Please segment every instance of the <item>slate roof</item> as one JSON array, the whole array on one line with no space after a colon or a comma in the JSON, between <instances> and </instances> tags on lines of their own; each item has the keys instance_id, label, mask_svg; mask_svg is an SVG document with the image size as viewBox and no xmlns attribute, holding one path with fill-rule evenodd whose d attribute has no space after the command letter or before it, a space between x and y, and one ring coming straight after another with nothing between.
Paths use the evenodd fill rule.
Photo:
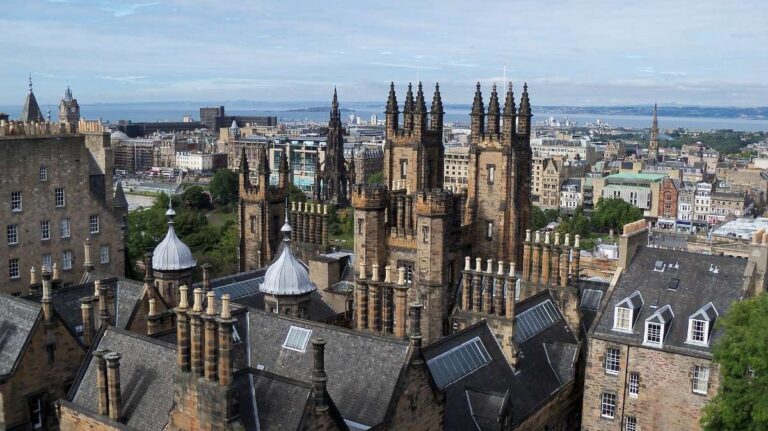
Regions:
<instances>
[{"instance_id":1,"label":"slate roof","mask_svg":"<svg viewBox=\"0 0 768 431\"><path fill-rule=\"evenodd\" d=\"M41 122L45 121L34 94L30 87L30 90L27 96L21 113L20 120L23 121L29 121L33 122L36 121Z\"/></svg>"},{"instance_id":2,"label":"slate roof","mask_svg":"<svg viewBox=\"0 0 768 431\"><path fill-rule=\"evenodd\" d=\"M41 305L33 302L0 293L0 376L11 374L14 370L28 340L41 313Z\"/></svg>"},{"instance_id":3,"label":"slate roof","mask_svg":"<svg viewBox=\"0 0 768 431\"><path fill-rule=\"evenodd\" d=\"M513 425L523 421L556 392L574 379L578 343L559 311L555 308L557 316L555 321L519 344L519 367L513 371L506 359L497 340L485 320L440 340L424 348L424 354L431 372L434 366L428 361L478 337L490 356L492 361L443 388L446 398L444 422L446 430L497 429L485 427L475 417L480 411L482 417L495 408L501 397L509 391ZM518 315L553 300L546 290L518 303L516 309ZM495 395L487 398L489 405L481 406L476 395L468 398L467 391Z\"/></svg>"},{"instance_id":4,"label":"slate roof","mask_svg":"<svg viewBox=\"0 0 768 431\"><path fill-rule=\"evenodd\" d=\"M299 430L304 410L311 399L312 388L309 383L289 379L274 374L256 370L250 370L250 372L235 376L235 383L239 396L240 416L246 429L279 430ZM258 419L258 427L256 423Z\"/></svg>"},{"instance_id":5,"label":"slate roof","mask_svg":"<svg viewBox=\"0 0 768 431\"><path fill-rule=\"evenodd\" d=\"M263 312L251 309L248 313L248 328L252 328L248 335L250 367L260 369L294 379L307 382L311 380L312 362L312 346L309 340L304 352L283 348L289 329L294 326L311 330L310 338L321 337L326 340L325 355L325 365L328 376L328 392L345 419L369 426L375 426L384 420L401 373L405 366L409 347L407 342L393 339L374 336L337 327Z\"/></svg>"},{"instance_id":6,"label":"slate roof","mask_svg":"<svg viewBox=\"0 0 768 431\"><path fill-rule=\"evenodd\" d=\"M82 325L81 305L80 298L92 296L94 292L94 282L89 282L53 290L53 296L54 308L65 324L74 334L81 335L83 329L75 330ZM101 282L109 284L110 289L114 289L115 301L115 326L121 329L125 329L142 293L143 283L126 279L114 277ZM37 302L41 301L41 294L35 294L24 298ZM98 311L96 311L96 319L98 319ZM93 307L97 310L97 306Z\"/></svg>"},{"instance_id":7,"label":"slate roof","mask_svg":"<svg viewBox=\"0 0 768 431\"><path fill-rule=\"evenodd\" d=\"M686 343L689 318L711 301L721 317L734 301L740 300L744 294L744 275L748 260L729 257L705 255L679 251L641 247L631 261L626 271L621 274L620 278L600 315L592 335L597 338L638 346L642 345L645 327L644 321L668 304L674 316L668 326L663 345L663 350L693 355L711 357L710 346L697 346ZM621 333L613 330L614 307L637 290L642 297L642 305L634 323L632 333ZM716 339L721 333L716 328L712 334L712 339ZM674 284L677 279L676 289L669 289L670 283ZM717 274L709 270L714 267L718 269Z\"/></svg>"},{"instance_id":8,"label":"slate roof","mask_svg":"<svg viewBox=\"0 0 768 431\"><path fill-rule=\"evenodd\" d=\"M97 349L107 349L121 354L120 367L120 378L125 424L135 429L147 431L161 431L165 428L173 403L173 377L176 364L176 351L174 346L148 337L109 327L99 339ZM98 396L96 382L96 364L90 352L84 362L85 366L70 393L70 401L77 406L94 413L98 412Z\"/></svg>"}]
</instances>

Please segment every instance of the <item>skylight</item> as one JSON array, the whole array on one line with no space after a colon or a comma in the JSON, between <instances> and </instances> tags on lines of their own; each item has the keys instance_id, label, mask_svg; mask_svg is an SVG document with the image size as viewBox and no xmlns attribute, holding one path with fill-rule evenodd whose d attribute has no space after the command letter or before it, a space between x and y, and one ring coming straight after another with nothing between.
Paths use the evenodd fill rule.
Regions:
<instances>
[{"instance_id":1,"label":"skylight","mask_svg":"<svg viewBox=\"0 0 768 431\"><path fill-rule=\"evenodd\" d=\"M288 333L282 348L303 352L306 350L306 346L309 339L311 335L312 331L308 329L294 326L291 326Z\"/></svg>"},{"instance_id":2,"label":"skylight","mask_svg":"<svg viewBox=\"0 0 768 431\"><path fill-rule=\"evenodd\" d=\"M441 389L457 381L490 362L491 358L479 337L476 337L455 347L428 361L427 364L435 380L436 385Z\"/></svg>"},{"instance_id":3,"label":"skylight","mask_svg":"<svg viewBox=\"0 0 768 431\"><path fill-rule=\"evenodd\" d=\"M519 314L515 319L515 338L517 342L522 342L532 337L553 324L560 319L559 315L554 305L548 298L547 300Z\"/></svg>"}]
</instances>

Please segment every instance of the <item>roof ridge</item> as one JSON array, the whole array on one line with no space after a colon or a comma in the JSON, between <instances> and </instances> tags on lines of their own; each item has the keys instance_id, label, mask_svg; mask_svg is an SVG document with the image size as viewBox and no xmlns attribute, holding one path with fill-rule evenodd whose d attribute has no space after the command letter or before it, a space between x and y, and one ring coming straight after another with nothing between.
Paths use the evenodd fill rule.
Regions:
<instances>
[{"instance_id":1,"label":"roof ridge","mask_svg":"<svg viewBox=\"0 0 768 431\"><path fill-rule=\"evenodd\" d=\"M42 309L42 304L31 300L24 297L20 297L14 296L0 291L0 299L5 299L20 304L27 306L31 309L35 309L39 310Z\"/></svg>"}]
</instances>

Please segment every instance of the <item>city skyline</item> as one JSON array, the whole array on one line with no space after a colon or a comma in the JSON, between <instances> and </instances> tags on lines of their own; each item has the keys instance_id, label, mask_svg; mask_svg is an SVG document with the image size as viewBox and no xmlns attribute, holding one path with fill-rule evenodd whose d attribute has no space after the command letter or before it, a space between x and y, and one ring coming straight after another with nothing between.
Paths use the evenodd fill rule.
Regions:
<instances>
[{"instance_id":1,"label":"city skyline","mask_svg":"<svg viewBox=\"0 0 768 431\"><path fill-rule=\"evenodd\" d=\"M457 2L424 2L417 5L336 3L332 6L310 2L225 4L209 1L171 1L119 2L112 0L38 0L26 2L11 1L0 21L0 37L7 41L0 49L7 66L0 70L0 105L16 105L25 97L27 74L31 72L36 95L43 105L58 100L69 83L80 103L172 101L250 100L304 101L328 100L333 85L338 87L341 101L378 101L392 80L403 90L407 82L422 80L428 89L439 80L446 103L467 103L472 96L474 83L480 80L487 92L491 83L503 84L505 78L519 87L528 81L535 105L646 105L650 103L713 106L766 106L768 85L762 81L768 70L768 56L758 50L768 44L768 34L761 32L761 17L768 15L768 3L753 1L726 4L711 1L649 2L616 5L609 1L501 4L477 2L470 11Z\"/></svg>"}]
</instances>

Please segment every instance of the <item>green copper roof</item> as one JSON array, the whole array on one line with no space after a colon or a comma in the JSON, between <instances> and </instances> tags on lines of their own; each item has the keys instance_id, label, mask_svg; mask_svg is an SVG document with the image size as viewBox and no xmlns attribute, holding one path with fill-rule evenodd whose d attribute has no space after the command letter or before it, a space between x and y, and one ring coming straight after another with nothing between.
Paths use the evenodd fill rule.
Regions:
<instances>
[{"instance_id":1,"label":"green copper roof","mask_svg":"<svg viewBox=\"0 0 768 431\"><path fill-rule=\"evenodd\" d=\"M664 178L668 176L667 174L653 173L633 173L625 172L611 175L605 178L612 180L638 180L656 182L660 181Z\"/></svg>"}]
</instances>

